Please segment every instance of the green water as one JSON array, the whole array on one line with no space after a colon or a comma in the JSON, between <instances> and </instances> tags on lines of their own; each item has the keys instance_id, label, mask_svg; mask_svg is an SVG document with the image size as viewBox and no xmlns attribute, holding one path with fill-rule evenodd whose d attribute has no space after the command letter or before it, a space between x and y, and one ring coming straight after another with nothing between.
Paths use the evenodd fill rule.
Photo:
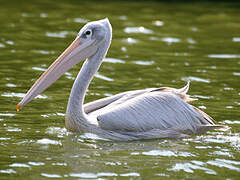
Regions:
<instances>
[{"instance_id":1,"label":"green water","mask_svg":"<svg viewBox=\"0 0 240 180\"><path fill-rule=\"evenodd\" d=\"M156 1L97 1L68 1L64 0L40 1L6 1L0 0L0 7L0 179L131 179L238 179L240 175L240 82L240 4L235 3L213 2L190 3L176 2L165 3ZM162 86L181 87L191 80L191 88L189 93L200 100L192 103L203 110L214 118L217 123L230 126L232 130L225 132L210 132L206 134L179 140L160 140L125 142L106 142L98 139L92 135L81 135L69 132L64 127L64 116L68 98L72 84L82 64L76 65L38 98L31 102L20 112L16 112L16 105L39 76L60 54L72 41L81 27L88 21L109 17L113 27L113 40L108 55L90 86L86 98L87 102L128 90Z\"/></svg>"}]
</instances>

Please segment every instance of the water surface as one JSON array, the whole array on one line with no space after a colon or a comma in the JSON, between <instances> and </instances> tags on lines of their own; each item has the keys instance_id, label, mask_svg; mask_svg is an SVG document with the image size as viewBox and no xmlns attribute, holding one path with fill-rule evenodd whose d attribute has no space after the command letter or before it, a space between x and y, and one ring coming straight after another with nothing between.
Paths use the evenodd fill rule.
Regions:
<instances>
[{"instance_id":1,"label":"water surface","mask_svg":"<svg viewBox=\"0 0 240 180\"><path fill-rule=\"evenodd\" d=\"M104 1L100 4L96 2L60 1L55 0L49 1L44 0L37 2L1 1L0 12L0 100L0 179L121 179L159 179L172 178L176 179L197 178L237 179L240 174L240 120L239 116L240 96L240 21L239 16L240 4L219 2L209 3L205 2L197 3L166 3L155 1L132 1L128 2L118 1ZM51 87L28 105L21 112L16 113L16 105L33 83L73 40L79 30L86 22L99 19L109 17L113 27L113 41L107 57L95 77L87 93L86 102L109 96L123 91L161 86L182 87L191 79L191 88L189 93L200 100L192 103L212 116L217 123L230 126L232 130L225 132L210 132L206 134L179 140L158 140L127 142L109 142L103 141L92 135L81 135L67 131L64 127L64 117L68 98L72 84L82 64L76 65L62 77Z\"/></svg>"}]
</instances>

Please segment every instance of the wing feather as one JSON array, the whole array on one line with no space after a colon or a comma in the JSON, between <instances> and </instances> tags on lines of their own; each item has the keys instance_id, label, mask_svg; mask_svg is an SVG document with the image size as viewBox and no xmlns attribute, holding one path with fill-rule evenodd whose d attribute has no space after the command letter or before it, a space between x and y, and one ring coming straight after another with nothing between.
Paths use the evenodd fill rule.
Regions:
<instances>
[{"instance_id":1,"label":"wing feather","mask_svg":"<svg viewBox=\"0 0 240 180\"><path fill-rule=\"evenodd\" d=\"M193 133L197 131L198 127L204 124L203 122L206 122L205 117L198 112L195 108L186 102L185 102L183 97L171 89L160 89L158 90L154 89L153 91L149 91L129 99L123 102L121 97L118 101L122 101L119 103L113 102L116 104L111 106L103 108L100 113L98 112L97 118L99 126L104 129L109 130L120 131L141 132L148 131L152 129L160 129L175 128L183 131L188 130Z\"/></svg>"},{"instance_id":2,"label":"wing feather","mask_svg":"<svg viewBox=\"0 0 240 180\"><path fill-rule=\"evenodd\" d=\"M99 110L101 113L104 108L105 110L105 107L110 108L118 105L122 103L138 96L147 92L149 92L157 88L148 88L150 89L137 90L129 91L121 93L108 97L97 100L86 104L84 104L84 109L85 113L91 115L95 114L99 114Z\"/></svg>"}]
</instances>

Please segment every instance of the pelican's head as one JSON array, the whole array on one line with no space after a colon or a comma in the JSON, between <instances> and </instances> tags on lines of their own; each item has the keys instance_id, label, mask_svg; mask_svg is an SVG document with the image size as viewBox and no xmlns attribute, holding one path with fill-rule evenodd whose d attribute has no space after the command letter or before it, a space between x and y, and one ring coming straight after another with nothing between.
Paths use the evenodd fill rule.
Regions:
<instances>
[{"instance_id":1,"label":"pelican's head","mask_svg":"<svg viewBox=\"0 0 240 180\"><path fill-rule=\"evenodd\" d=\"M84 26L82 28L79 32L77 38L80 40L78 41L85 42L90 40L94 40L97 42L95 43L100 43L104 40L111 40L112 30L111 24L110 23L108 19L109 18L105 18L105 19L97 21L90 22L88 23Z\"/></svg>"},{"instance_id":2,"label":"pelican's head","mask_svg":"<svg viewBox=\"0 0 240 180\"><path fill-rule=\"evenodd\" d=\"M17 106L17 111L50 86L53 83L62 75L73 66L79 62L88 58L94 56L103 43L107 44L107 50L110 44L112 36L112 29L109 21L106 17L105 19L97 21L90 22L85 25L80 31L75 39L71 44L53 63L41 76L34 84L30 89L25 96Z\"/></svg>"}]
</instances>

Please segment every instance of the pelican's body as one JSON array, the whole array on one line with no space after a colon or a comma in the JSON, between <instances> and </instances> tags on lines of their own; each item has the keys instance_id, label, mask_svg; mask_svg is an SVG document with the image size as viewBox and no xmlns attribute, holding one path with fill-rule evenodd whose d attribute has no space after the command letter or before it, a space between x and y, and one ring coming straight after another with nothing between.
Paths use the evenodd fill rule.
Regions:
<instances>
[{"instance_id":1,"label":"pelican's body","mask_svg":"<svg viewBox=\"0 0 240 180\"><path fill-rule=\"evenodd\" d=\"M188 103L192 99L186 94L189 88L189 82L183 89L166 88L155 88L125 92L109 97L105 98L83 105L86 91L94 75L100 67L101 63L104 58L111 43L112 35L112 30L111 25L108 19L87 23L81 30L75 40L35 83L18 105L18 109L29 102L53 83L65 72L74 65L81 60L87 59L84 63L75 81L69 98L66 115L66 127L72 131L87 132L93 133L108 139L117 140L130 140L160 138L172 138L183 137L189 134L197 134L205 132L208 130L224 127L219 125L215 125L210 117L203 112Z\"/></svg>"}]
</instances>

